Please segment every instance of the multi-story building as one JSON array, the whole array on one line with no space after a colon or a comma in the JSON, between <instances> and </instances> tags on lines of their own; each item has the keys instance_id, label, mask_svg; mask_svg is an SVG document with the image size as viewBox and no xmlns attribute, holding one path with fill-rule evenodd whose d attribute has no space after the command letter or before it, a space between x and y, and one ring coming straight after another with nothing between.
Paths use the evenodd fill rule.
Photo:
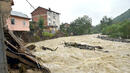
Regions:
<instances>
[{"instance_id":1,"label":"multi-story building","mask_svg":"<svg viewBox=\"0 0 130 73\"><path fill-rule=\"evenodd\" d=\"M38 22L41 17L44 21L44 24L43 24L45 28L45 31L54 33L58 30L60 26L60 22L59 17L60 13L53 11L49 8L49 9L44 8L40 7L38 7L38 8L34 10L31 14L32 14L32 21Z\"/></svg>"}]
</instances>

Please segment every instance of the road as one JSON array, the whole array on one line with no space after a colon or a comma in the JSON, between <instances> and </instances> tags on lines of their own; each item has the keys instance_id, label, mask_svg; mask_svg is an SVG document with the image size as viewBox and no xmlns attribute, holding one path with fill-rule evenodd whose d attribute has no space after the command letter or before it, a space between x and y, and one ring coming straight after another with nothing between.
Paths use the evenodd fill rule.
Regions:
<instances>
[{"instance_id":1,"label":"road","mask_svg":"<svg viewBox=\"0 0 130 73\"><path fill-rule=\"evenodd\" d=\"M97 37L96 39L97 35L83 35L81 36L63 37L55 39L48 40L35 43L31 43L34 44L37 46L34 51L32 51L34 55L41 58L43 60L39 60L41 63L42 64L50 69L52 73L130 73L130 43L115 42L106 40L102 40L98 38ZM104 48L103 51L102 51L94 50L96 51L90 50L85 50L77 48L71 47L64 47L64 42L72 42L83 43L94 46L100 46ZM41 49L41 46L45 46L54 49L58 47L58 48L56 51L44 50ZM107 52L102 52L104 51L109 51Z\"/></svg>"}]
</instances>

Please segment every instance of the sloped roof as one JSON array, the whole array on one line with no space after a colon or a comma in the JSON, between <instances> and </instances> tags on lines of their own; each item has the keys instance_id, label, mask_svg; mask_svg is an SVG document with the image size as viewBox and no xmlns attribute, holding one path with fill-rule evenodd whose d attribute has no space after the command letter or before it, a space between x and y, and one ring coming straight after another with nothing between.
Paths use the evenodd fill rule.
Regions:
<instances>
[{"instance_id":1,"label":"sloped roof","mask_svg":"<svg viewBox=\"0 0 130 73\"><path fill-rule=\"evenodd\" d=\"M14 16L25 18L29 19L29 17L27 15L20 12L15 11L11 11L11 15Z\"/></svg>"},{"instance_id":2,"label":"sloped roof","mask_svg":"<svg viewBox=\"0 0 130 73\"><path fill-rule=\"evenodd\" d=\"M39 7L34 10L31 14L39 8L52 12L57 13L55 14L60 14L60 13L53 11L49 8L49 9L44 8L39 6Z\"/></svg>"}]
</instances>

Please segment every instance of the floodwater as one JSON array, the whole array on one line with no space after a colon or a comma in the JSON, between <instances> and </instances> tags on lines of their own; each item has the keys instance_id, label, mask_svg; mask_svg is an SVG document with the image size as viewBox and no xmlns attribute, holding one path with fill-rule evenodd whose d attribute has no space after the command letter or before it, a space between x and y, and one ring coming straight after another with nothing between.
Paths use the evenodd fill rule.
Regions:
<instances>
[{"instance_id":1,"label":"floodwater","mask_svg":"<svg viewBox=\"0 0 130 73\"><path fill-rule=\"evenodd\" d=\"M34 44L38 47L35 48L35 53L34 50L32 51L34 55L36 55L39 59L40 57L39 62L43 65L47 67L51 70L52 73L130 73L130 43L115 42L106 40L102 40L95 37L98 35L83 35L81 36L63 37L55 39L48 40L35 43L32 44ZM88 45L96 46L100 46L104 48L102 51L98 50L87 50L71 47L64 47L64 42L71 42L84 43ZM41 45L42 46L48 47L54 49L58 47L58 48L56 51L44 50L41 49ZM103 52L106 51L108 52Z\"/></svg>"}]
</instances>

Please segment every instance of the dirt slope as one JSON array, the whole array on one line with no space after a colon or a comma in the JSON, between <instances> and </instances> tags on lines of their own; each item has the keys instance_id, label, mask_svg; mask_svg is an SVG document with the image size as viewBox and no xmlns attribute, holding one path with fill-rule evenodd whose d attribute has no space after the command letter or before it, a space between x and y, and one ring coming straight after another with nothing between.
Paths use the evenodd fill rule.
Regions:
<instances>
[{"instance_id":1,"label":"dirt slope","mask_svg":"<svg viewBox=\"0 0 130 73\"><path fill-rule=\"evenodd\" d=\"M64 37L56 39L48 40L35 43L32 44L35 44L37 47L35 49L36 52L32 51L34 55L41 58L42 60L39 59L39 60L42 64L46 66L50 69L52 73L130 73L130 43L112 42L113 41L102 40L95 37L98 35L84 35L82 36ZM101 51L85 50L77 48L69 47L64 47L64 42L72 42L85 43L91 45L102 46L104 49ZM55 51L43 50L42 51L41 46L44 46L55 49L57 47L59 48ZM103 51L108 51L107 53L103 52Z\"/></svg>"}]
</instances>

